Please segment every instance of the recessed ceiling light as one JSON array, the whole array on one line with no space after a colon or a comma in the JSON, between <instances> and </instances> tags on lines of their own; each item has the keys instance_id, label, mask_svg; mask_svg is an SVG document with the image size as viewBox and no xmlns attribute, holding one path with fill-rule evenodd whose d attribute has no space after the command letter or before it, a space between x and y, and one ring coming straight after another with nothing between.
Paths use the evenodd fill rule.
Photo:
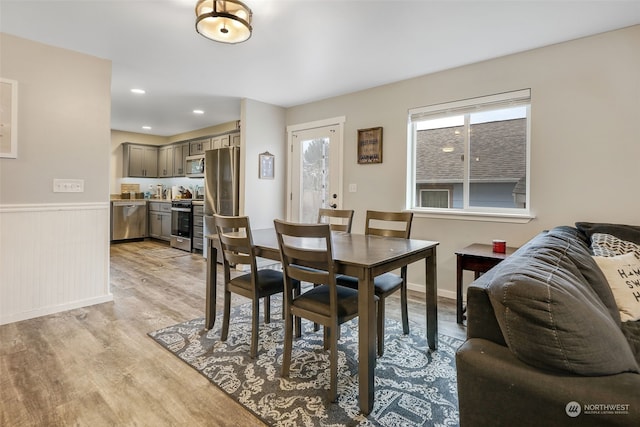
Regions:
<instances>
[{"instance_id":1,"label":"recessed ceiling light","mask_svg":"<svg viewBox=\"0 0 640 427\"><path fill-rule=\"evenodd\" d=\"M196 109L192 111L194 112L192 113L197 114L204 114L204 112L205 111Z\"/></svg>"},{"instance_id":2,"label":"recessed ceiling light","mask_svg":"<svg viewBox=\"0 0 640 427\"><path fill-rule=\"evenodd\" d=\"M142 126L142 129L149 130L153 129L152 128L151 126Z\"/></svg>"},{"instance_id":3,"label":"recessed ceiling light","mask_svg":"<svg viewBox=\"0 0 640 427\"><path fill-rule=\"evenodd\" d=\"M452 152L454 151L454 147L446 146L448 147L443 147L442 150L443 152L448 153Z\"/></svg>"},{"instance_id":4,"label":"recessed ceiling light","mask_svg":"<svg viewBox=\"0 0 640 427\"><path fill-rule=\"evenodd\" d=\"M145 94L146 92L145 90L137 88L133 88L135 89L131 89L131 92L137 94Z\"/></svg>"}]
</instances>

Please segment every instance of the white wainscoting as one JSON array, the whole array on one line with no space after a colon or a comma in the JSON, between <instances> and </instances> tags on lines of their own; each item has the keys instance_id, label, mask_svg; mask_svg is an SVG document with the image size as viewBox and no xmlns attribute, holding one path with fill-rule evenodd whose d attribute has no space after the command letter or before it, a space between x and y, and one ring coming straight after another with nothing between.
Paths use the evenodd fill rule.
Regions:
<instances>
[{"instance_id":1,"label":"white wainscoting","mask_svg":"<svg viewBox=\"0 0 640 427\"><path fill-rule=\"evenodd\" d=\"M109 231L110 203L101 203L26 205L0 205L0 325L113 300L109 286Z\"/></svg>"}]
</instances>

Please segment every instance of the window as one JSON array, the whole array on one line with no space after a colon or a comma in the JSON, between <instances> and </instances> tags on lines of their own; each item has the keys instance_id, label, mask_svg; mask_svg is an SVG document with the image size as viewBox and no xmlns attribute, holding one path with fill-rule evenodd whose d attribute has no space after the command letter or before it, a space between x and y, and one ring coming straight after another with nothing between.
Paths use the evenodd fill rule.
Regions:
<instances>
[{"instance_id":1,"label":"window","mask_svg":"<svg viewBox=\"0 0 640 427\"><path fill-rule=\"evenodd\" d=\"M464 214L529 216L529 139L530 117L530 89L519 91L413 109L409 111L409 137L410 141L408 206L411 210L446 214L455 213Z\"/></svg>"}]
</instances>

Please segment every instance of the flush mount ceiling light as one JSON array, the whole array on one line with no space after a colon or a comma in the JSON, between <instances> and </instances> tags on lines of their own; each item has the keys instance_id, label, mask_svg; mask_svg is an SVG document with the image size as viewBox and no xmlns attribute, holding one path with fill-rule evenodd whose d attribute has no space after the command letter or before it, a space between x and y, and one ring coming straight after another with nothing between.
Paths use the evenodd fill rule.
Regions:
<instances>
[{"instance_id":1,"label":"flush mount ceiling light","mask_svg":"<svg viewBox=\"0 0 640 427\"><path fill-rule=\"evenodd\" d=\"M244 42L251 37L252 28L251 25L252 13L248 6L241 2L236 0L199 0L195 7L196 19L196 31L203 36L215 41L232 44Z\"/></svg>"}]
</instances>

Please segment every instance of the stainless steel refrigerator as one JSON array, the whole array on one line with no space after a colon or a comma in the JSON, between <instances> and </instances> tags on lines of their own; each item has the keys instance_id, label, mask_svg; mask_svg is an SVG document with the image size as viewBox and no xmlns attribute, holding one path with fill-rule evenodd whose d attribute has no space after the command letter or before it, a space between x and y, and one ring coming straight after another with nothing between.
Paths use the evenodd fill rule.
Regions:
<instances>
[{"instance_id":1,"label":"stainless steel refrigerator","mask_svg":"<svg viewBox=\"0 0 640 427\"><path fill-rule=\"evenodd\" d=\"M215 228L213 218L213 214L228 215L238 215L239 211L239 147L234 146L205 151L205 172L204 189L205 193L204 214L204 236L215 233ZM203 254L206 259L208 253L208 245L205 240L203 248ZM218 262L222 262L222 254L218 246Z\"/></svg>"}]
</instances>

